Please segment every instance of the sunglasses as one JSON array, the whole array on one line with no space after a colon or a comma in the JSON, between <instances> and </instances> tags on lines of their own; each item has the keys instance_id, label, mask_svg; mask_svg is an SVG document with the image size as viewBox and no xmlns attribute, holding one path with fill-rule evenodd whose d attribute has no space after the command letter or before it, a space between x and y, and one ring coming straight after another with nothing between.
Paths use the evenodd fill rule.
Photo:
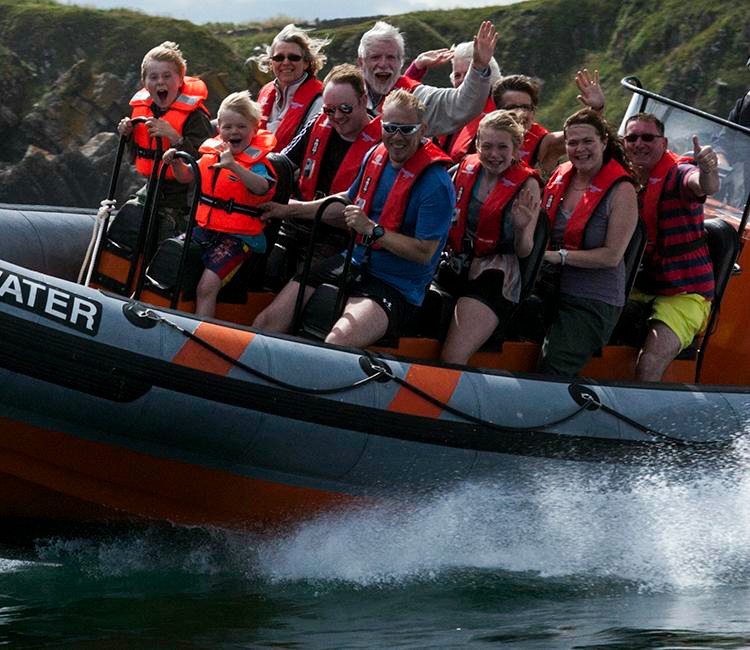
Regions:
<instances>
[{"instance_id":1,"label":"sunglasses","mask_svg":"<svg viewBox=\"0 0 750 650\"><path fill-rule=\"evenodd\" d=\"M394 134L397 132L405 136L414 135L423 124L404 124L390 123L382 122L382 130L387 134Z\"/></svg>"},{"instance_id":2,"label":"sunglasses","mask_svg":"<svg viewBox=\"0 0 750 650\"><path fill-rule=\"evenodd\" d=\"M531 104L509 104L502 107L503 110L521 110L530 112L535 110L535 106Z\"/></svg>"},{"instance_id":3,"label":"sunglasses","mask_svg":"<svg viewBox=\"0 0 750 650\"><path fill-rule=\"evenodd\" d=\"M337 105L323 105L322 110L323 113L328 116L334 116L337 110L344 114L348 115L353 112L354 108L351 104L342 103Z\"/></svg>"},{"instance_id":4,"label":"sunglasses","mask_svg":"<svg viewBox=\"0 0 750 650\"><path fill-rule=\"evenodd\" d=\"M624 136L624 140L630 143L635 143L640 139L644 142L652 142L657 138L664 137L656 134L646 133L641 134L629 134Z\"/></svg>"},{"instance_id":5,"label":"sunglasses","mask_svg":"<svg viewBox=\"0 0 750 650\"><path fill-rule=\"evenodd\" d=\"M273 62L283 62L285 59L291 62L298 62L303 59L303 55L293 54L277 54L270 57Z\"/></svg>"}]
</instances>

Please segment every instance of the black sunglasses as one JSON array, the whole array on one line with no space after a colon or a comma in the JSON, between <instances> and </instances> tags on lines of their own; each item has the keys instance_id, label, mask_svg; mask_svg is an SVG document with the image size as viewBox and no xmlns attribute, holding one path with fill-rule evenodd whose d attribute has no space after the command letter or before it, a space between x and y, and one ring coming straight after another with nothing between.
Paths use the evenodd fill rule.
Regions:
<instances>
[{"instance_id":1,"label":"black sunglasses","mask_svg":"<svg viewBox=\"0 0 750 650\"><path fill-rule=\"evenodd\" d=\"M277 54L270 57L272 61L277 62L283 62L286 58L291 62L298 62L303 59L303 55L293 54Z\"/></svg>"},{"instance_id":2,"label":"black sunglasses","mask_svg":"<svg viewBox=\"0 0 750 650\"><path fill-rule=\"evenodd\" d=\"M390 123L382 122L382 130L388 134L394 134L398 132L405 136L414 135L422 125L421 124L404 124Z\"/></svg>"},{"instance_id":3,"label":"black sunglasses","mask_svg":"<svg viewBox=\"0 0 750 650\"><path fill-rule=\"evenodd\" d=\"M323 113L328 116L334 116L338 109L342 114L348 115L352 113L355 108L351 105L346 103L342 103L337 105L323 105L322 110Z\"/></svg>"},{"instance_id":4,"label":"black sunglasses","mask_svg":"<svg viewBox=\"0 0 750 650\"><path fill-rule=\"evenodd\" d=\"M642 134L629 134L624 136L624 140L630 143L635 143L639 138L645 142L652 142L657 138L664 137L656 134L647 133Z\"/></svg>"}]
</instances>

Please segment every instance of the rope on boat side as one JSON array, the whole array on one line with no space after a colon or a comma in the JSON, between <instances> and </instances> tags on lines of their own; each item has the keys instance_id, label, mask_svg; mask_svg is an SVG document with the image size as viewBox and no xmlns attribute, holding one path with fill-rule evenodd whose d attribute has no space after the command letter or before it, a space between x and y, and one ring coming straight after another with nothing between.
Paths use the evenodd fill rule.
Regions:
<instances>
[{"instance_id":1,"label":"rope on boat side","mask_svg":"<svg viewBox=\"0 0 750 650\"><path fill-rule=\"evenodd\" d=\"M366 377L350 384L326 388L310 388L289 383L258 370L232 357L210 343L153 310L136 303L129 303L126 307L134 317L155 324L160 323L169 326L227 362L262 380L285 389L312 395L329 395L344 392L358 388L372 381L392 381L439 408L466 421L503 433L541 433L550 428L569 422L586 410L600 410L641 432L646 435L683 447L700 447L730 444L745 434L741 433L724 440L712 440L702 441L681 439L651 428L602 403L594 392L577 384L571 384L571 394L578 407L574 411L558 419L533 426L507 426L488 421L456 408L424 391L417 386L395 375L384 360L366 351L364 355L369 361Z\"/></svg>"}]
</instances>

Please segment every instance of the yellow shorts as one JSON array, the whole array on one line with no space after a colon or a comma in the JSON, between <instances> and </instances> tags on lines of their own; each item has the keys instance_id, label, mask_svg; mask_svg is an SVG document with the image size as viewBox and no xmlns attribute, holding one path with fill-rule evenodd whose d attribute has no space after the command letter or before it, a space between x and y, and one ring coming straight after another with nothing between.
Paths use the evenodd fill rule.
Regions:
<instances>
[{"instance_id":1,"label":"yellow shorts","mask_svg":"<svg viewBox=\"0 0 750 650\"><path fill-rule=\"evenodd\" d=\"M704 329L711 309L711 302L699 294L693 293L687 293L665 296L656 296L644 293L634 288L628 298L638 302L651 303L652 309L650 320L657 320L668 326L679 338L682 350L691 344L696 335Z\"/></svg>"}]
</instances>

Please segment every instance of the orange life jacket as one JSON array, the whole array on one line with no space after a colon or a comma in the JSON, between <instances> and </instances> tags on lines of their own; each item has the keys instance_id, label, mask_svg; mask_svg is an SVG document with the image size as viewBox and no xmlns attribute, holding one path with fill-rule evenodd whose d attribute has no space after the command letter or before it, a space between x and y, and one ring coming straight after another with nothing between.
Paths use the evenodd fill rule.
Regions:
<instances>
[{"instance_id":1,"label":"orange life jacket","mask_svg":"<svg viewBox=\"0 0 750 650\"><path fill-rule=\"evenodd\" d=\"M442 163L447 165L452 162L444 152L430 141L424 141L412 157L400 168L378 219L378 224L391 231L399 232L408 204L410 192L413 185L425 169L434 164ZM390 162L386 146L381 143L370 156L363 172L355 202L365 213L369 213L374 195L384 168Z\"/></svg>"},{"instance_id":2,"label":"orange life jacket","mask_svg":"<svg viewBox=\"0 0 750 650\"><path fill-rule=\"evenodd\" d=\"M597 206L611 188L617 183L624 180L633 181L630 175L616 160L610 159L597 173L580 199L569 219L564 232L564 248L577 250L582 248L585 229ZM543 204L549 218L550 224L554 227L557 214L574 173L573 163L565 162L557 167L547 184L544 195Z\"/></svg>"},{"instance_id":3,"label":"orange life jacket","mask_svg":"<svg viewBox=\"0 0 750 650\"><path fill-rule=\"evenodd\" d=\"M328 141L334 128L326 114L321 114L314 124L310 132L305 155L301 169L299 184L300 194L303 200L314 200L321 166ZM363 159L368 151L381 139L381 117L376 117L359 133L340 163L331 185L329 193L334 194L347 190L355 180Z\"/></svg>"},{"instance_id":4,"label":"orange life jacket","mask_svg":"<svg viewBox=\"0 0 750 650\"><path fill-rule=\"evenodd\" d=\"M322 82L313 76L309 77L297 88L282 119L275 132L277 142L274 151L279 152L290 143L301 126L302 122L310 107L317 97L321 95L323 88ZM258 102L262 112L259 128L266 129L269 121L278 90L275 82L269 82L262 87L258 95Z\"/></svg>"},{"instance_id":5,"label":"orange life jacket","mask_svg":"<svg viewBox=\"0 0 750 650\"><path fill-rule=\"evenodd\" d=\"M208 91L206 85L201 79L186 76L180 89L180 93L160 118L167 121L182 136L184 124L190 114L196 110L203 110L208 116L209 112L203 103L208 98ZM156 152L156 139L149 136L146 124L136 124L133 130L133 141L135 148L135 165L137 172L149 178L152 171ZM130 99L130 104L133 108L131 118L144 117L153 117L153 100L150 93L143 87ZM161 137L162 152L166 151L171 145L168 139ZM175 179L171 169L166 174L167 179Z\"/></svg>"},{"instance_id":6,"label":"orange life jacket","mask_svg":"<svg viewBox=\"0 0 750 650\"><path fill-rule=\"evenodd\" d=\"M530 167L535 167L538 161L538 153L542 140L549 132L546 128L537 123L533 123L531 127L526 133L518 157Z\"/></svg>"},{"instance_id":7,"label":"orange life jacket","mask_svg":"<svg viewBox=\"0 0 750 650\"><path fill-rule=\"evenodd\" d=\"M515 162L504 173L481 206L474 247L474 253L477 257L494 253L502 240L505 208L516 195L528 178L533 178L541 184L538 174L523 162ZM456 173L454 181L456 189L456 221L449 232L448 239L451 249L457 253L462 252L471 194L478 177L481 166L478 154L469 154L461 163Z\"/></svg>"},{"instance_id":8,"label":"orange life jacket","mask_svg":"<svg viewBox=\"0 0 750 650\"><path fill-rule=\"evenodd\" d=\"M254 194L244 184L239 177L226 168L214 169L210 167L220 159L220 152L217 148L223 141L216 139L209 139L198 150L203 154L198 162L201 173L201 189L196 216L197 225L216 231L233 234L248 235L256 235L263 231L264 224L259 218L261 213L254 207L272 199L275 189L274 184L270 184L269 190L263 195ZM254 139L243 152L234 156L235 160L242 166L249 169L257 162L263 162L274 181L277 176L272 166L267 162L266 157L273 149L276 142L274 134L259 129Z\"/></svg>"}]
</instances>

